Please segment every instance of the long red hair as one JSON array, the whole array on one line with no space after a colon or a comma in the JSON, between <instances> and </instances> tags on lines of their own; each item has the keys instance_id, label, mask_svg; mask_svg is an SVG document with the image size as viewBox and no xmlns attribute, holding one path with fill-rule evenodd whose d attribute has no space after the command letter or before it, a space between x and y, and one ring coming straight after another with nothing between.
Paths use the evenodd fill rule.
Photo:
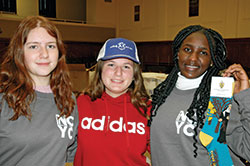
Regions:
<instances>
[{"instance_id":1,"label":"long red hair","mask_svg":"<svg viewBox=\"0 0 250 166\"><path fill-rule=\"evenodd\" d=\"M41 27L46 29L49 34L56 39L57 44L59 52L59 56L58 63L56 67L51 74L50 85L54 95L55 102L60 112L61 117L62 115L69 116L73 110L75 105L75 101L72 97L72 87L66 62L66 51L62 39L61 35L55 25L46 18L41 16L30 16L22 20L13 36L10 41L7 52L5 53L3 63L1 64L0 77L0 93L3 93L3 99L5 99L9 106L13 109L14 113L13 117L9 120L17 120L19 116L24 116L31 120L32 115L29 106L35 97L35 92L33 88L33 81L28 73L26 68L24 64L24 46L26 42L29 32L33 29L37 27Z\"/></svg>"}]
</instances>

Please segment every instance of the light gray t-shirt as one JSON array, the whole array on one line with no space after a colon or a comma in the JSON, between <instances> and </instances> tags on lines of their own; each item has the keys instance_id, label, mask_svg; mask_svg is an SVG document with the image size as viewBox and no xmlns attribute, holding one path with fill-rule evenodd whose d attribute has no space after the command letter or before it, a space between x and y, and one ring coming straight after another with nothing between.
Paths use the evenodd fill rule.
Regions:
<instances>
[{"instance_id":1,"label":"light gray t-shirt","mask_svg":"<svg viewBox=\"0 0 250 166\"><path fill-rule=\"evenodd\" d=\"M13 116L13 110L9 108L7 103L2 98L2 94L0 94L1 107L0 118L0 166L64 166L65 162L73 162L77 144L76 140L78 121L78 114L76 105L73 113L67 118L63 117L59 118L59 111L55 103L54 98L52 93L44 93L36 92L36 97L30 107L32 112L32 117L30 121L25 116L20 116L17 120L13 121L8 120Z\"/></svg>"}]
</instances>

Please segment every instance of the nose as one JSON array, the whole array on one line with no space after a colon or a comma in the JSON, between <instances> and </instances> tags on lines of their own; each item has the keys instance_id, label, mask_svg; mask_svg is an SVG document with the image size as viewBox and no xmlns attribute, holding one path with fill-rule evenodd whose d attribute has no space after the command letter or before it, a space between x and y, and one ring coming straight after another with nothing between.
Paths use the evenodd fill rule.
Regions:
<instances>
[{"instance_id":1,"label":"nose","mask_svg":"<svg viewBox=\"0 0 250 166\"><path fill-rule=\"evenodd\" d=\"M115 72L116 75L120 76L122 73L122 67L118 66L117 65Z\"/></svg>"},{"instance_id":2,"label":"nose","mask_svg":"<svg viewBox=\"0 0 250 166\"><path fill-rule=\"evenodd\" d=\"M195 51L191 53L189 57L190 60L192 61L196 61L197 60L199 55L198 56L198 52L197 54Z\"/></svg>"},{"instance_id":3,"label":"nose","mask_svg":"<svg viewBox=\"0 0 250 166\"><path fill-rule=\"evenodd\" d=\"M40 57L43 58L48 58L49 54L47 48L45 47L41 47L40 53Z\"/></svg>"}]
</instances>

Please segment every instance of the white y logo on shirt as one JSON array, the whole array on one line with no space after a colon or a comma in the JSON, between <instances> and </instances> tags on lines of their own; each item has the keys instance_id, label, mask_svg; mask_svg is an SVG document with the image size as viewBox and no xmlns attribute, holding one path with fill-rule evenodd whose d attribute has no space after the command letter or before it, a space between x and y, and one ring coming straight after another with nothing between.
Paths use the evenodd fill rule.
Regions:
<instances>
[{"instance_id":1,"label":"white y logo on shirt","mask_svg":"<svg viewBox=\"0 0 250 166\"><path fill-rule=\"evenodd\" d=\"M181 127L183 126L183 130L182 128L184 134L187 136L192 136L194 135L193 130L195 128L195 124L192 124L192 120L191 120L187 117L185 112L182 110L181 110L176 119L176 122L177 134L180 134Z\"/></svg>"},{"instance_id":2,"label":"white y logo on shirt","mask_svg":"<svg viewBox=\"0 0 250 166\"><path fill-rule=\"evenodd\" d=\"M57 125L61 132L61 138L65 138L66 132L67 132L69 140L70 139L72 139L73 128L74 124L73 125L74 117L72 116L68 116L70 117L65 118L65 116L60 117L60 115L58 114L54 115L56 116L56 119ZM68 128L68 132L67 130Z\"/></svg>"}]
</instances>

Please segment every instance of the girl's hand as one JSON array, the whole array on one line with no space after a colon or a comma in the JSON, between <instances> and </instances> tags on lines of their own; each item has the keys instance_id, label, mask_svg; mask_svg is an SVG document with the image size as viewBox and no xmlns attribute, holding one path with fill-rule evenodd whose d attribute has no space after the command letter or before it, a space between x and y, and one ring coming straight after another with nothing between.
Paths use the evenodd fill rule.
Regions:
<instances>
[{"instance_id":1,"label":"girl's hand","mask_svg":"<svg viewBox=\"0 0 250 166\"><path fill-rule=\"evenodd\" d=\"M223 77L227 77L232 76L235 78L235 81L234 94L239 93L239 92L248 88L249 88L249 79L247 75L247 74L243 68L240 64L234 64L230 66L229 66L222 75Z\"/></svg>"}]
</instances>

